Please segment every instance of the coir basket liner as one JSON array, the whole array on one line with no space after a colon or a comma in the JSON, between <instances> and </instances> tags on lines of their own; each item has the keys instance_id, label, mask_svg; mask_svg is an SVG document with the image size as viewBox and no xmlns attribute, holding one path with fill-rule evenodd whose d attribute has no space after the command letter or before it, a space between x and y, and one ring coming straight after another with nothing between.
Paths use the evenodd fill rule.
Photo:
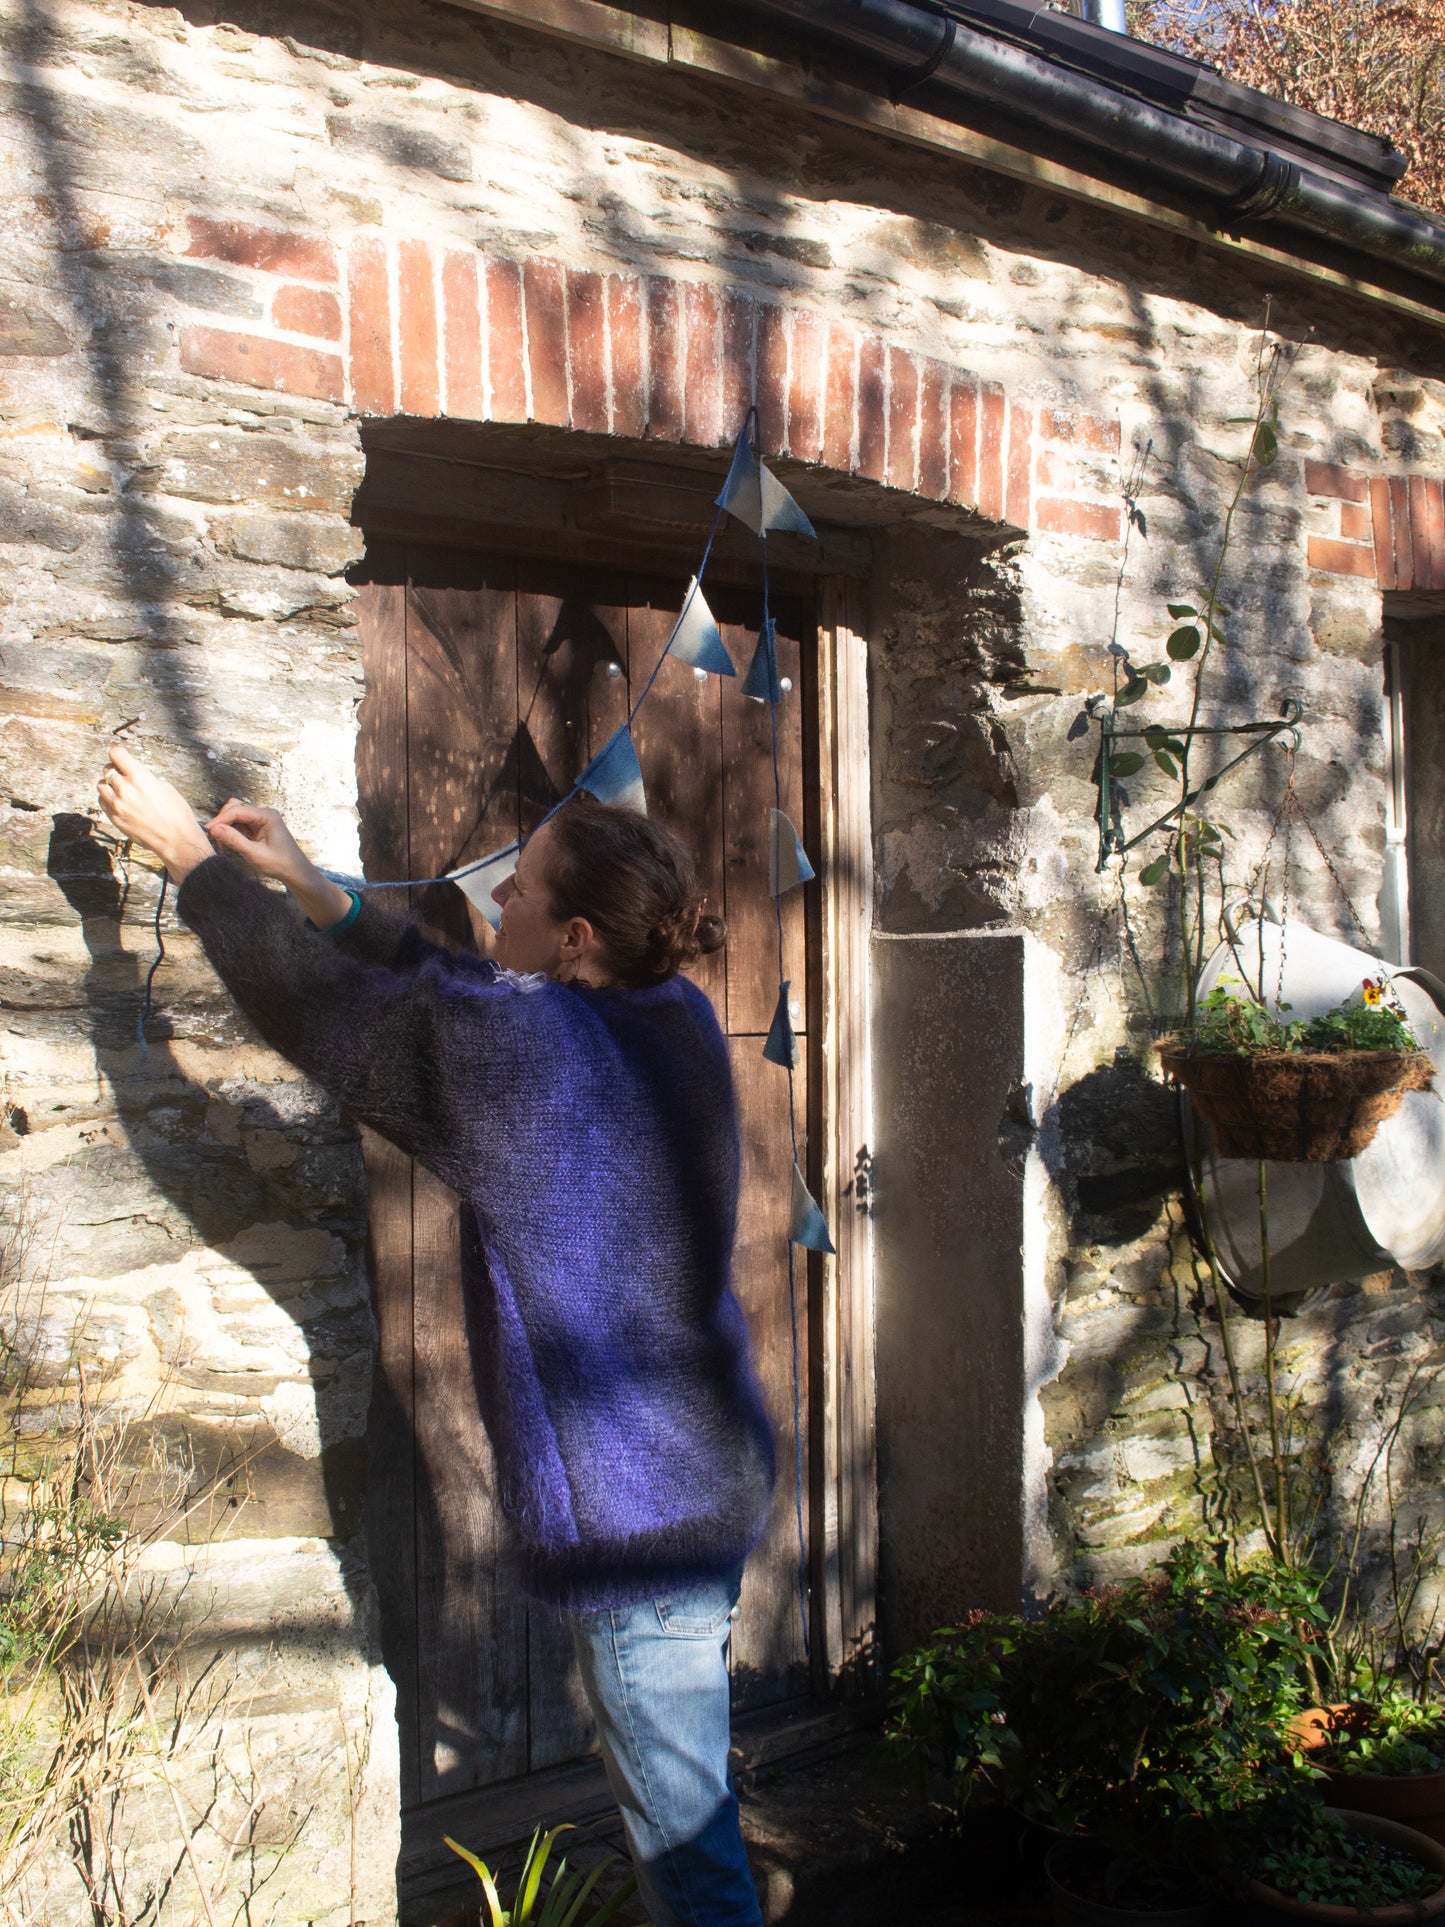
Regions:
<instances>
[{"instance_id":1,"label":"coir basket liner","mask_svg":"<svg viewBox=\"0 0 1445 1927\"><path fill-rule=\"evenodd\" d=\"M1433 1075L1433 1060L1423 1051L1263 1052L1248 1054L1192 1051L1178 1039L1163 1042L1159 1053L1165 1073L1185 1088L1196 1111L1213 1126L1219 1156L1289 1162L1330 1162L1354 1158L1370 1143L1379 1124L1396 1112L1406 1091L1428 1089Z\"/></svg>"}]
</instances>

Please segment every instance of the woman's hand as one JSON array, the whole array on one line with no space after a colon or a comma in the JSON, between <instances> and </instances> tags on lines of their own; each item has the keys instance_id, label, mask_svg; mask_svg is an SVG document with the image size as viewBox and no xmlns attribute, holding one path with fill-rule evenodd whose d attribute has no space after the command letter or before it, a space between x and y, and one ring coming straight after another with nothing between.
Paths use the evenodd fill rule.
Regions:
<instances>
[{"instance_id":1,"label":"woman's hand","mask_svg":"<svg viewBox=\"0 0 1445 1927\"><path fill-rule=\"evenodd\" d=\"M280 813L273 808L251 805L233 798L228 801L206 827L215 844L237 856L258 874L280 880L301 905L313 923L323 929L345 917L352 906L351 894L322 874L301 851Z\"/></svg>"},{"instance_id":2,"label":"woman's hand","mask_svg":"<svg viewBox=\"0 0 1445 1927\"><path fill-rule=\"evenodd\" d=\"M196 866L213 854L207 835L183 797L173 785L148 768L119 743L110 749L109 763L98 784L98 797L102 810L122 835L154 852L164 864L173 881L179 884Z\"/></svg>"}]
</instances>

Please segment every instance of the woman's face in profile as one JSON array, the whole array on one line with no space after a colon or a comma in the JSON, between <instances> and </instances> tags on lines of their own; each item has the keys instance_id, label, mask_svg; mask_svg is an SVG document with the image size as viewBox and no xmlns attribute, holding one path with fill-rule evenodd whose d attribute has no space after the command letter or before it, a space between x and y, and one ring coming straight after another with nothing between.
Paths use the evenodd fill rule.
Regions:
<instances>
[{"instance_id":1,"label":"woman's face in profile","mask_svg":"<svg viewBox=\"0 0 1445 1927\"><path fill-rule=\"evenodd\" d=\"M539 973L555 977L562 961L562 946L568 926L554 917L544 869L551 836L545 824L530 838L521 851L514 874L496 886L493 897L503 910L492 957L499 966L524 974Z\"/></svg>"}]
</instances>

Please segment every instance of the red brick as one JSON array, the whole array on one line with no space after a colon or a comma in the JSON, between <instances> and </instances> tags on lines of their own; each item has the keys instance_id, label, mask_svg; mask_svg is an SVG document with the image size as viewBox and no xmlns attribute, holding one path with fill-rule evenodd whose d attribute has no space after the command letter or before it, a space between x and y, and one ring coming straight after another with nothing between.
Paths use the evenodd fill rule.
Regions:
<instances>
[{"instance_id":1,"label":"red brick","mask_svg":"<svg viewBox=\"0 0 1445 1927\"><path fill-rule=\"evenodd\" d=\"M396 407L392 346L392 323L390 278L385 243L369 235L353 242L348 259L349 343L350 375L353 403L360 413L389 415Z\"/></svg>"},{"instance_id":2,"label":"red brick","mask_svg":"<svg viewBox=\"0 0 1445 1927\"><path fill-rule=\"evenodd\" d=\"M827 326L816 314L800 310L791 316L791 345L787 389L787 447L794 458L818 463L823 453L827 374Z\"/></svg>"},{"instance_id":3,"label":"red brick","mask_svg":"<svg viewBox=\"0 0 1445 1927\"><path fill-rule=\"evenodd\" d=\"M949 403L949 467L948 500L959 505L977 506L977 486L978 391L975 377L956 372L952 379Z\"/></svg>"},{"instance_id":4,"label":"red brick","mask_svg":"<svg viewBox=\"0 0 1445 1927\"><path fill-rule=\"evenodd\" d=\"M654 438L677 442L683 439L683 349L679 285L665 278L649 277L646 284L648 371L647 434Z\"/></svg>"},{"instance_id":5,"label":"red brick","mask_svg":"<svg viewBox=\"0 0 1445 1927\"><path fill-rule=\"evenodd\" d=\"M313 236L237 222L217 221L191 214L188 218L189 244L185 251L187 256L221 261L305 280L336 283L339 277L336 251L330 243Z\"/></svg>"},{"instance_id":6,"label":"red brick","mask_svg":"<svg viewBox=\"0 0 1445 1927\"><path fill-rule=\"evenodd\" d=\"M440 414L440 349L434 263L430 247L420 240L402 240L398 250L398 292L400 399L402 413L429 418Z\"/></svg>"},{"instance_id":7,"label":"red brick","mask_svg":"<svg viewBox=\"0 0 1445 1927\"><path fill-rule=\"evenodd\" d=\"M798 317L792 317L781 305L759 304L757 315L757 339L756 356L760 446L765 457L785 453L792 447L792 412L789 400L789 322L792 321L795 340Z\"/></svg>"},{"instance_id":8,"label":"red brick","mask_svg":"<svg viewBox=\"0 0 1445 1927\"><path fill-rule=\"evenodd\" d=\"M272 304L271 321L276 328L330 341L339 341L341 332L341 304L334 293L319 289L289 284L278 290Z\"/></svg>"},{"instance_id":9,"label":"red brick","mask_svg":"<svg viewBox=\"0 0 1445 1927\"><path fill-rule=\"evenodd\" d=\"M1432 485L1426 476L1412 475L1408 479L1408 495L1413 567L1412 587L1416 589L1432 589L1438 586L1441 573L1440 558L1435 548L1430 511L1430 493ZM1432 486L1438 492L1440 486L1438 482Z\"/></svg>"},{"instance_id":10,"label":"red brick","mask_svg":"<svg viewBox=\"0 0 1445 1927\"><path fill-rule=\"evenodd\" d=\"M940 501L946 498L947 489L948 428L947 407L949 370L933 359L921 362L920 428L918 492L928 499Z\"/></svg>"},{"instance_id":11,"label":"red brick","mask_svg":"<svg viewBox=\"0 0 1445 1927\"><path fill-rule=\"evenodd\" d=\"M683 308L685 351L685 375L683 401L685 439L691 446L712 447L720 440L720 383L719 302L716 292L706 284L688 282L683 288Z\"/></svg>"},{"instance_id":12,"label":"red brick","mask_svg":"<svg viewBox=\"0 0 1445 1927\"><path fill-rule=\"evenodd\" d=\"M728 291L723 298L720 391L721 439L730 444L734 443L755 400L755 306L751 297Z\"/></svg>"},{"instance_id":13,"label":"red brick","mask_svg":"<svg viewBox=\"0 0 1445 1927\"><path fill-rule=\"evenodd\" d=\"M864 336L860 347L857 398L857 472L866 478L881 482L885 479L887 439L887 400L885 374L885 349L876 337Z\"/></svg>"},{"instance_id":14,"label":"red brick","mask_svg":"<svg viewBox=\"0 0 1445 1927\"><path fill-rule=\"evenodd\" d=\"M527 359L531 380L530 419L561 426L569 425L567 382L565 297L562 267L558 263L533 257L523 263L523 293L526 328Z\"/></svg>"},{"instance_id":15,"label":"red brick","mask_svg":"<svg viewBox=\"0 0 1445 1927\"><path fill-rule=\"evenodd\" d=\"M825 415L823 425L823 463L842 474L850 473L856 416L857 338L852 329L836 323L828 327L826 355Z\"/></svg>"},{"instance_id":16,"label":"red brick","mask_svg":"<svg viewBox=\"0 0 1445 1927\"><path fill-rule=\"evenodd\" d=\"M1445 488L1440 480L1431 478L1423 483L1426 500L1425 519L1430 558L1430 576L1427 582L1417 582L1417 586L1438 590L1445 587Z\"/></svg>"},{"instance_id":17,"label":"red brick","mask_svg":"<svg viewBox=\"0 0 1445 1927\"><path fill-rule=\"evenodd\" d=\"M1011 526L1023 530L1030 528L1031 474L1033 443L1034 415L1031 409L1015 405L1009 408L1007 471L1005 516Z\"/></svg>"},{"instance_id":18,"label":"red brick","mask_svg":"<svg viewBox=\"0 0 1445 1927\"><path fill-rule=\"evenodd\" d=\"M485 353L489 419L506 422L525 422L528 418L522 280L520 266L508 260L488 260L485 271L486 322L485 327Z\"/></svg>"},{"instance_id":19,"label":"red brick","mask_svg":"<svg viewBox=\"0 0 1445 1927\"><path fill-rule=\"evenodd\" d=\"M1414 566L1409 504L1409 485L1407 477L1395 477L1390 479L1390 516L1394 550L1394 570L1397 588L1402 590L1414 587Z\"/></svg>"},{"instance_id":20,"label":"red brick","mask_svg":"<svg viewBox=\"0 0 1445 1927\"><path fill-rule=\"evenodd\" d=\"M190 326L181 331L181 363L187 372L214 379L339 402L344 397L344 372L340 355L265 338L206 327Z\"/></svg>"},{"instance_id":21,"label":"red brick","mask_svg":"<svg viewBox=\"0 0 1445 1927\"><path fill-rule=\"evenodd\" d=\"M1006 405L1004 390L995 383L983 383L981 387L978 500L977 505L981 514L992 520L1002 520L1005 508L1004 437Z\"/></svg>"},{"instance_id":22,"label":"red brick","mask_svg":"<svg viewBox=\"0 0 1445 1927\"><path fill-rule=\"evenodd\" d=\"M917 437L919 406L919 384L917 363L910 353L891 347L887 353L888 373L888 422L886 479L889 486L911 492L915 491L917 475Z\"/></svg>"},{"instance_id":23,"label":"red brick","mask_svg":"<svg viewBox=\"0 0 1445 1927\"><path fill-rule=\"evenodd\" d=\"M634 277L614 275L607 278L607 304L611 367L610 432L631 438L642 436L645 423L640 282Z\"/></svg>"},{"instance_id":24,"label":"red brick","mask_svg":"<svg viewBox=\"0 0 1445 1927\"><path fill-rule=\"evenodd\" d=\"M1369 492L1367 477L1342 466L1315 460L1307 459L1304 464L1305 486L1310 494L1355 503L1366 503Z\"/></svg>"},{"instance_id":25,"label":"red brick","mask_svg":"<svg viewBox=\"0 0 1445 1927\"><path fill-rule=\"evenodd\" d=\"M447 416L457 419L478 420L487 418L483 384L481 323L477 257L472 250L451 250L444 257L442 271L444 354Z\"/></svg>"},{"instance_id":26,"label":"red brick","mask_svg":"<svg viewBox=\"0 0 1445 1927\"><path fill-rule=\"evenodd\" d=\"M1354 541L1369 541L1372 536L1372 516L1368 504L1342 500L1339 511L1340 533L1344 538Z\"/></svg>"},{"instance_id":27,"label":"red brick","mask_svg":"<svg viewBox=\"0 0 1445 1927\"><path fill-rule=\"evenodd\" d=\"M598 272L566 271L567 348L570 392L570 417L572 428L592 432L608 431L608 390L606 353L605 302L603 278Z\"/></svg>"},{"instance_id":28,"label":"red brick","mask_svg":"<svg viewBox=\"0 0 1445 1927\"><path fill-rule=\"evenodd\" d=\"M1375 554L1372 547L1313 535L1308 538L1307 549L1308 564L1311 569L1335 575L1375 578L1376 574Z\"/></svg>"},{"instance_id":29,"label":"red brick","mask_svg":"<svg viewBox=\"0 0 1445 1927\"><path fill-rule=\"evenodd\" d=\"M1394 590L1397 586L1391 526L1389 481L1375 476L1370 483L1370 491L1375 559L1375 572L1381 590Z\"/></svg>"},{"instance_id":30,"label":"red brick","mask_svg":"<svg viewBox=\"0 0 1445 1927\"><path fill-rule=\"evenodd\" d=\"M1039 427L1042 440L1076 445L1102 453L1117 453L1121 445L1120 422L1081 414L1064 414L1050 410L1042 410L1040 416Z\"/></svg>"},{"instance_id":31,"label":"red brick","mask_svg":"<svg viewBox=\"0 0 1445 1927\"><path fill-rule=\"evenodd\" d=\"M1122 532L1122 512L1116 507L1061 498L1042 498L1036 505L1034 511L1034 527L1041 531L1105 542L1118 542Z\"/></svg>"}]
</instances>

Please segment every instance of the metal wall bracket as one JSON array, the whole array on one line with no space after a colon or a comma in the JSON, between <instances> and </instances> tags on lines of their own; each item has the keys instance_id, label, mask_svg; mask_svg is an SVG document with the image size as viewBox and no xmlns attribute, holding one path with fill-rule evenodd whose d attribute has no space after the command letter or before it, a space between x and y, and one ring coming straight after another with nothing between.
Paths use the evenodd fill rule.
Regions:
<instances>
[{"instance_id":1,"label":"metal wall bracket","mask_svg":"<svg viewBox=\"0 0 1445 1927\"><path fill-rule=\"evenodd\" d=\"M1102 873L1110 857L1123 855L1186 813L1199 799L1216 787L1227 774L1267 744L1288 732L1293 738L1292 748L1299 748L1302 707L1292 699L1285 699L1279 719L1223 726L1183 728L1157 724L1120 728L1114 710L1100 697L1088 708L1100 726L1101 738L1095 778L1098 790L1099 855L1096 869ZM1170 737L1191 744L1197 739L1213 737L1250 737L1246 746L1224 766L1187 793L1183 799L1141 831L1126 839L1122 819L1122 797L1111 767L1116 744L1127 739L1142 739L1162 728Z\"/></svg>"}]
</instances>

